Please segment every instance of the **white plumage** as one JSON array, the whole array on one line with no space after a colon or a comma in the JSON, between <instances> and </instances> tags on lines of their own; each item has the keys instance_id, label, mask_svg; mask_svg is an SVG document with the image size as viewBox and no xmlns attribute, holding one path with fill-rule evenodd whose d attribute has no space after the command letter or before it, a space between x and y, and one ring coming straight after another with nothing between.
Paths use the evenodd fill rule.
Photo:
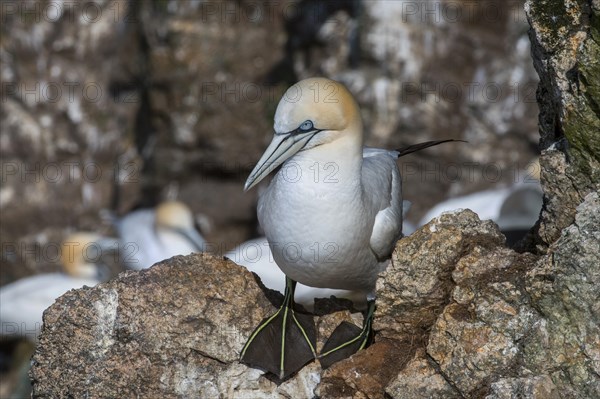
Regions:
<instances>
[{"instance_id":1,"label":"white plumage","mask_svg":"<svg viewBox=\"0 0 600 399\"><path fill-rule=\"evenodd\" d=\"M489 219L497 223L502 230L530 229L538 219L542 204L542 191L538 182L533 182L522 183L509 187L478 192L471 194L446 200L432 208L420 221L418 225L423 225L444 212L460 209L472 209L482 220Z\"/></svg>"},{"instance_id":2,"label":"white plumage","mask_svg":"<svg viewBox=\"0 0 600 399\"><path fill-rule=\"evenodd\" d=\"M50 273L23 278L0 288L0 334L4 336L9 335L21 336L35 340L40 332L42 324L42 313L59 297L68 291L86 286L94 286L100 281L92 278L79 278L60 273Z\"/></svg>"},{"instance_id":3,"label":"white plumage","mask_svg":"<svg viewBox=\"0 0 600 399\"><path fill-rule=\"evenodd\" d=\"M162 202L156 209L141 209L132 212L116 222L116 228L121 240L121 251L120 255L123 262L128 268L137 270L147 268L158 262L176 255L187 255L193 252L200 252L204 250L205 240L195 229L193 214L185 204L175 201Z\"/></svg>"},{"instance_id":4,"label":"white plumage","mask_svg":"<svg viewBox=\"0 0 600 399\"><path fill-rule=\"evenodd\" d=\"M99 260L102 250L114 250L117 246L116 240L102 237L92 233L76 233L64 240L60 255L61 263L66 273L53 273L30 276L16 281L0 288L0 335L7 336L20 336L36 340L42 326L42 315L45 309L52 305L56 299L67 291L85 286L94 286L100 282L103 271L93 262Z\"/></svg>"},{"instance_id":5,"label":"white plumage","mask_svg":"<svg viewBox=\"0 0 600 399\"><path fill-rule=\"evenodd\" d=\"M374 290L377 275L386 267L395 243L401 237L402 214L401 179L395 160L397 152L363 147L362 122L357 104L347 89L339 83L323 78L313 78L301 81L288 90L278 105L275 117L275 133L274 138L248 179L245 189L249 189L279 165L283 165L259 200L258 217L264 230L276 263L289 278L308 286L370 292Z\"/></svg>"},{"instance_id":6,"label":"white plumage","mask_svg":"<svg viewBox=\"0 0 600 399\"><path fill-rule=\"evenodd\" d=\"M227 258L255 273L259 276L262 282L266 287L283 293L285 286L285 275L279 268L275 262L266 237L262 237L247 241L225 254ZM327 298L333 296L352 300L357 308L361 308L366 305L364 293L354 291L327 289L311 287L301 284L297 284L295 292L295 302L300 304L308 310L312 312L315 298Z\"/></svg>"}]
</instances>

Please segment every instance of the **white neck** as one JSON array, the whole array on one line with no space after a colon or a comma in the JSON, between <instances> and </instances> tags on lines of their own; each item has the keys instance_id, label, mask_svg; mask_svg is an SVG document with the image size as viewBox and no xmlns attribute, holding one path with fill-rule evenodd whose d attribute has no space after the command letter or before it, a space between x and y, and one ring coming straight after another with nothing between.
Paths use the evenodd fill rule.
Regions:
<instances>
[{"instance_id":1,"label":"white neck","mask_svg":"<svg viewBox=\"0 0 600 399\"><path fill-rule=\"evenodd\" d=\"M362 144L357 136L347 135L339 138L334 141L298 153L284 163L281 173L288 182L299 182L308 187L319 186L319 190L334 191L352 190L355 186L360 184L360 180L362 164Z\"/></svg>"},{"instance_id":2,"label":"white neck","mask_svg":"<svg viewBox=\"0 0 600 399\"><path fill-rule=\"evenodd\" d=\"M97 278L98 274L98 270L96 266L92 264L88 263L81 263L75 268L75 272L71 275L74 277L83 278L87 278L92 279Z\"/></svg>"}]
</instances>

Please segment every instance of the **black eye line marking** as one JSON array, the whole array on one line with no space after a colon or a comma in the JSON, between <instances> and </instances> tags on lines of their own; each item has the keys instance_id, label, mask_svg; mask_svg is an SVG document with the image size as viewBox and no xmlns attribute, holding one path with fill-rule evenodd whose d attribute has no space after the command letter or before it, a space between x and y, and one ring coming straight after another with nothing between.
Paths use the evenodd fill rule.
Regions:
<instances>
[{"instance_id":1,"label":"black eye line marking","mask_svg":"<svg viewBox=\"0 0 600 399\"><path fill-rule=\"evenodd\" d=\"M293 137L302 134L307 134L312 133L316 134L321 132L325 129L317 129L313 128L312 130L304 131L303 131L298 128L289 132L277 133L278 132L273 133L278 136L283 136L288 135Z\"/></svg>"},{"instance_id":2,"label":"black eye line marking","mask_svg":"<svg viewBox=\"0 0 600 399\"><path fill-rule=\"evenodd\" d=\"M281 133L275 132L275 135L279 136L288 135L292 136L296 136L300 134L317 133L318 133L324 130L315 128L313 122L310 120L306 120L297 128L291 131ZM302 129L301 126L308 122L309 122L311 126L310 128L306 129Z\"/></svg>"},{"instance_id":3,"label":"black eye line marking","mask_svg":"<svg viewBox=\"0 0 600 399\"><path fill-rule=\"evenodd\" d=\"M304 151L311 140L315 137L317 133L321 131L322 130L318 130L308 139L300 149L298 152Z\"/></svg>"}]
</instances>

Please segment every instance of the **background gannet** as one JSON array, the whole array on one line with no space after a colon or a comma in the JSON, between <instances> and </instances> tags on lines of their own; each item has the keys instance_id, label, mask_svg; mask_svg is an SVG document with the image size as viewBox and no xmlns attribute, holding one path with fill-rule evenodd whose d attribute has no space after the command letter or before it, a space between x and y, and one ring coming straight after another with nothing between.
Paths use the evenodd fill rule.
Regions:
<instances>
[{"instance_id":1,"label":"background gannet","mask_svg":"<svg viewBox=\"0 0 600 399\"><path fill-rule=\"evenodd\" d=\"M160 261L176 255L185 255L195 252L202 252L205 245L205 240L195 228L193 213L184 203L177 201L165 201L153 209L142 209L131 212L124 217L115 221L115 227L121 240L121 257L124 264L131 269L142 269L147 268Z\"/></svg>"},{"instance_id":2,"label":"background gannet","mask_svg":"<svg viewBox=\"0 0 600 399\"><path fill-rule=\"evenodd\" d=\"M109 277L107 271L101 264L95 263L101 260L102 250L115 250L118 244L115 239L106 238L96 234L80 232L68 236L61 245L60 260L65 273L52 273L36 275L21 279L0 288L0 336L22 336L35 341L41 329L43 311L51 305L59 296L72 289L79 288L85 285L93 286Z\"/></svg>"},{"instance_id":3,"label":"background gannet","mask_svg":"<svg viewBox=\"0 0 600 399\"><path fill-rule=\"evenodd\" d=\"M272 372L282 378L287 377L315 357L313 320L293 310L295 282L314 287L360 291L370 300L363 329L348 324L339 325L323 348L320 358L325 367L365 346L370 336L375 295L374 290L378 273L386 268L396 242L402 235L402 207L401 179L396 160L400 155L439 143L431 142L409 147L403 152L363 147L363 127L358 104L344 85L326 78L309 78L301 81L290 87L279 102L275 115L273 139L247 180L244 189L250 189L277 167L283 164L259 200L258 218L264 230L276 263L287 276L284 302L279 310L257 327L242 350L241 360Z\"/></svg>"},{"instance_id":4,"label":"background gannet","mask_svg":"<svg viewBox=\"0 0 600 399\"><path fill-rule=\"evenodd\" d=\"M432 219L447 211L467 208L477 213L480 219L489 219L497 223L501 231L507 238L507 245L511 246L517 243L537 221L542 207L543 194L539 180L539 161L535 160L528 165L527 169L521 173L526 179L508 187L482 191L459 197L451 198L438 204L428 211L420 220L419 226L425 225Z\"/></svg>"}]
</instances>

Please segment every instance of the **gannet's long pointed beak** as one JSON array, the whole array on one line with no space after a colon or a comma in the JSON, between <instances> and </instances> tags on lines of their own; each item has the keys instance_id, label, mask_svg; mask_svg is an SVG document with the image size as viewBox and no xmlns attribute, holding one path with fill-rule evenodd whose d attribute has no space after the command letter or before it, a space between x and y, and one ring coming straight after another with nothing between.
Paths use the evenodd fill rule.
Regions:
<instances>
[{"instance_id":1,"label":"gannet's long pointed beak","mask_svg":"<svg viewBox=\"0 0 600 399\"><path fill-rule=\"evenodd\" d=\"M320 130L317 129L303 132L298 129L287 133L276 133L272 141L249 176L244 187L244 191L247 191L258 183L269 174L278 166L304 148L307 144Z\"/></svg>"}]
</instances>

